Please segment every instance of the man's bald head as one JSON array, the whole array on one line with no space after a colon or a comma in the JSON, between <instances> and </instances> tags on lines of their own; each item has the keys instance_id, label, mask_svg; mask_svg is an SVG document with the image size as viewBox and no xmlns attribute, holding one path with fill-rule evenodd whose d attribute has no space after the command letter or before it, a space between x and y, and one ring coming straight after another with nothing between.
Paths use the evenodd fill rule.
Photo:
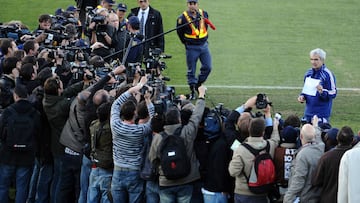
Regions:
<instances>
[{"instance_id":1,"label":"man's bald head","mask_svg":"<svg viewBox=\"0 0 360 203\"><path fill-rule=\"evenodd\" d=\"M307 144L305 143L311 142L315 140L315 138L316 134L315 136L316 131L314 127L310 124L305 124L301 129L300 136L302 144Z\"/></svg>"}]
</instances>

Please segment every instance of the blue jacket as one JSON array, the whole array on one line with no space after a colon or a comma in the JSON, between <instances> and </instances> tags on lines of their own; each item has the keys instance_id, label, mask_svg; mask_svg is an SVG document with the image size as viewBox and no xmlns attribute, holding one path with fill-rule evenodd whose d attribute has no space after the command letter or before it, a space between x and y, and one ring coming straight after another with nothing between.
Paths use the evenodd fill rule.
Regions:
<instances>
[{"instance_id":1,"label":"blue jacket","mask_svg":"<svg viewBox=\"0 0 360 203\"><path fill-rule=\"evenodd\" d=\"M304 80L308 77L321 80L319 84L323 86L323 91L321 94L317 91L316 96L312 96L304 94L301 94L305 97L306 101L305 113L305 117L310 117L316 115L320 118L329 118L331 114L332 105L332 101L336 96L337 92L336 85L336 79L332 72L327 68L324 63L321 68L317 70L311 68L305 73Z\"/></svg>"}]
</instances>

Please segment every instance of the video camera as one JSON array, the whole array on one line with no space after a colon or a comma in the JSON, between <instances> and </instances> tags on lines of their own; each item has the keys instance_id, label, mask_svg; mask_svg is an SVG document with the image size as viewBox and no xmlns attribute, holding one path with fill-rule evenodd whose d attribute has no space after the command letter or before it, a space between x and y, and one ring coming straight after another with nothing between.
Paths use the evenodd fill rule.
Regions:
<instances>
[{"instance_id":1,"label":"video camera","mask_svg":"<svg viewBox=\"0 0 360 203\"><path fill-rule=\"evenodd\" d=\"M260 94L257 94L256 104L256 108L259 109L264 109L268 106L266 105L270 105L271 107L272 103L273 102L268 101L268 99L266 95L267 94L262 93L258 93Z\"/></svg>"},{"instance_id":2,"label":"video camera","mask_svg":"<svg viewBox=\"0 0 360 203\"><path fill-rule=\"evenodd\" d=\"M166 69L167 67L165 62L160 60L162 59L171 58L171 55L162 54L162 50L160 48L157 48L153 49L149 49L149 58L145 59L144 62L146 69L146 73L151 73L153 74L155 72L155 76L159 76L160 72ZM158 71L154 71L154 70L158 70Z\"/></svg>"},{"instance_id":3,"label":"video camera","mask_svg":"<svg viewBox=\"0 0 360 203\"><path fill-rule=\"evenodd\" d=\"M84 79L84 75L88 81L94 79L95 75L95 70L93 66L92 65L88 65L86 61L82 61L78 64L79 63L73 63L71 68L73 76L73 78L72 78L74 82L82 81ZM91 73L91 75L86 73L85 69L86 70L89 70Z\"/></svg>"},{"instance_id":4,"label":"video camera","mask_svg":"<svg viewBox=\"0 0 360 203\"><path fill-rule=\"evenodd\" d=\"M0 25L0 38L11 38L15 40L17 44L19 42L21 37L24 35L31 35L31 34L30 30L26 29L23 29L19 26L21 25L14 24L11 24L7 25Z\"/></svg>"}]
</instances>

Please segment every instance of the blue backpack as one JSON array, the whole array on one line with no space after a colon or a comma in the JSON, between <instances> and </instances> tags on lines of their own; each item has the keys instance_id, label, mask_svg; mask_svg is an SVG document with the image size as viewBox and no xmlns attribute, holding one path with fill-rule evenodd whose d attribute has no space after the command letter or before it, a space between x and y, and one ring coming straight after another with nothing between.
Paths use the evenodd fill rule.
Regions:
<instances>
[{"instance_id":1,"label":"blue backpack","mask_svg":"<svg viewBox=\"0 0 360 203\"><path fill-rule=\"evenodd\" d=\"M212 140L220 136L223 129L223 119L220 112L219 112L215 109L211 109L206 115L204 118L204 134L207 138L207 140Z\"/></svg>"}]
</instances>

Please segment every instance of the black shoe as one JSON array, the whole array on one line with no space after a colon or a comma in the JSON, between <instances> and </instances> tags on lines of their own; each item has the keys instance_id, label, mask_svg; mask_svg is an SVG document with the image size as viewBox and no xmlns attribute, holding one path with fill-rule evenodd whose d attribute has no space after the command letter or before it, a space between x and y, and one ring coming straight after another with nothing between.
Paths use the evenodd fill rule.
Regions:
<instances>
[{"instance_id":1,"label":"black shoe","mask_svg":"<svg viewBox=\"0 0 360 203\"><path fill-rule=\"evenodd\" d=\"M196 99L196 95L195 91L197 90L196 85L197 84L190 84L189 87L191 91L189 95L189 100L195 100Z\"/></svg>"},{"instance_id":2,"label":"black shoe","mask_svg":"<svg viewBox=\"0 0 360 203\"><path fill-rule=\"evenodd\" d=\"M189 95L189 100L196 100L196 96L195 91L192 91Z\"/></svg>"}]
</instances>

